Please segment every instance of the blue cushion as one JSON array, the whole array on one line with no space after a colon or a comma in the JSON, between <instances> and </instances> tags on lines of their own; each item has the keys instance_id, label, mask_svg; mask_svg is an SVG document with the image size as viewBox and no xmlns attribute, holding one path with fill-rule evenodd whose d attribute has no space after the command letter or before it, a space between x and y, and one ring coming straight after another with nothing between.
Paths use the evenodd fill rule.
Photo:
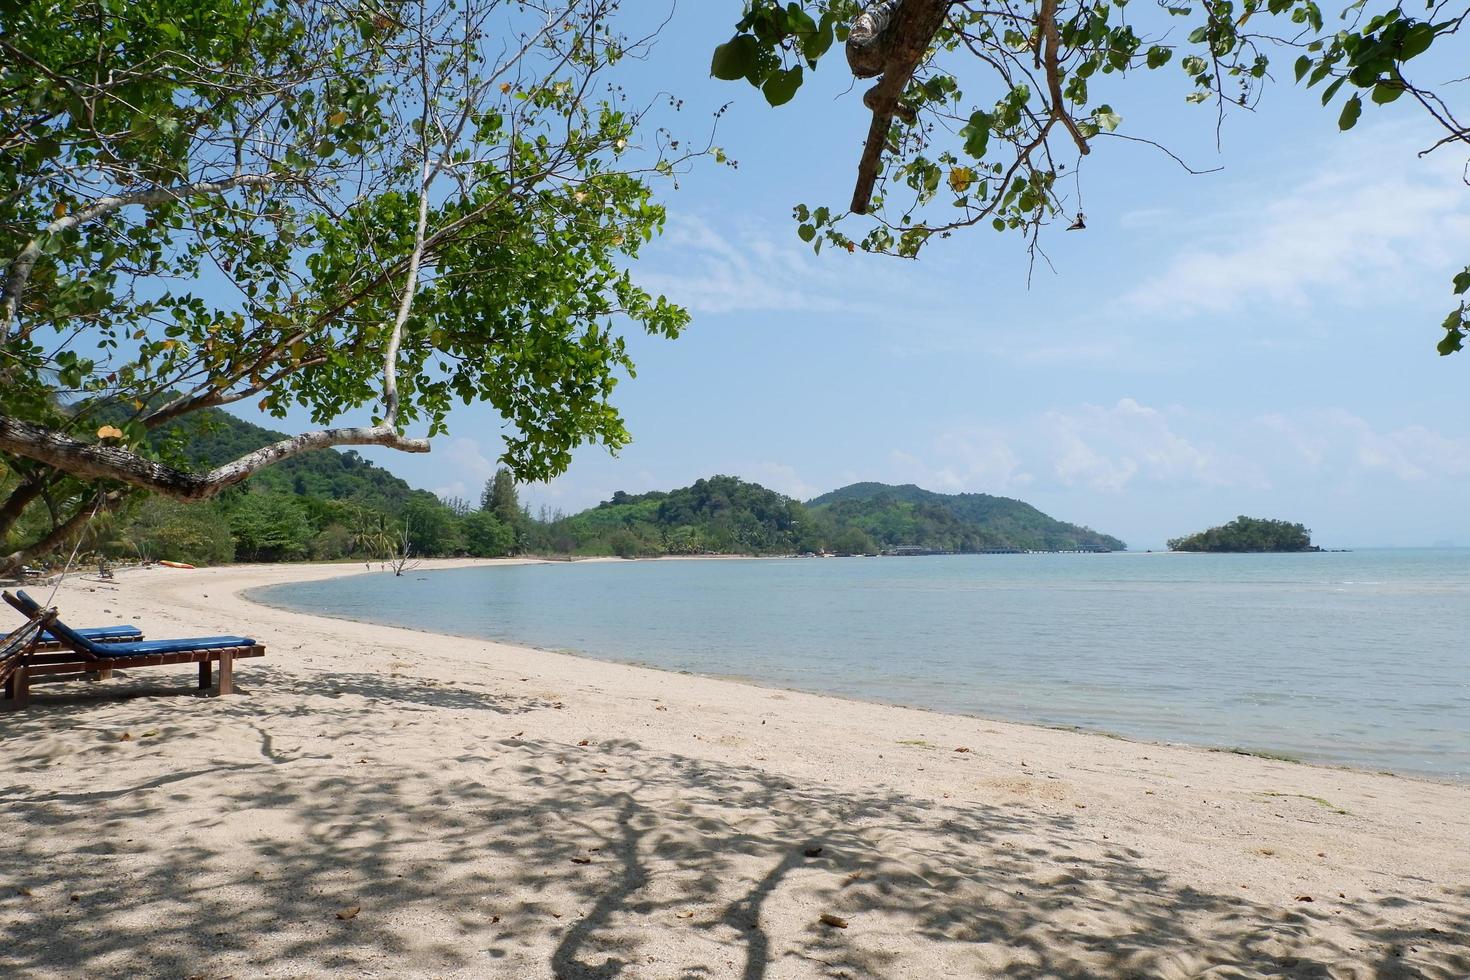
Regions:
<instances>
[{"instance_id":1,"label":"blue cushion","mask_svg":"<svg viewBox=\"0 0 1470 980\"><path fill-rule=\"evenodd\" d=\"M234 636L226 636L131 642L116 642L100 643L67 626L59 620L53 620L49 631L64 643L102 658L150 655L233 648L254 645L253 639ZM23 592L18 592L17 596L25 603L39 607L34 600Z\"/></svg>"},{"instance_id":2,"label":"blue cushion","mask_svg":"<svg viewBox=\"0 0 1470 980\"><path fill-rule=\"evenodd\" d=\"M217 636L200 638L130 642L89 643L88 650L99 657L118 657L198 651L254 646L253 639L234 636Z\"/></svg>"},{"instance_id":3,"label":"blue cushion","mask_svg":"<svg viewBox=\"0 0 1470 980\"><path fill-rule=\"evenodd\" d=\"M129 624L120 624L115 626L92 628L77 628L74 632L93 640L105 640L135 638L139 638L143 635L141 629ZM48 632L43 634L42 641L53 641L57 638Z\"/></svg>"}]
</instances>

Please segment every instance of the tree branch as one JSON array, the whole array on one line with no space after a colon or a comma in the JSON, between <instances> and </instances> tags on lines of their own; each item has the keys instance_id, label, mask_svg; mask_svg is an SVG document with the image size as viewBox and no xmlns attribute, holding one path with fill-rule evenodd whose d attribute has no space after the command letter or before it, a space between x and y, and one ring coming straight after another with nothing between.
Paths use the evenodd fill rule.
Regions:
<instances>
[{"instance_id":1,"label":"tree branch","mask_svg":"<svg viewBox=\"0 0 1470 980\"><path fill-rule=\"evenodd\" d=\"M45 427L0 414L0 451L12 453L50 465L80 478L114 480L184 501L205 499L248 478L252 473L285 459L316 449L350 445L381 445L407 452L429 452L428 440L406 438L389 425L325 429L285 438L200 475L147 459L125 448L83 442Z\"/></svg>"},{"instance_id":2,"label":"tree branch","mask_svg":"<svg viewBox=\"0 0 1470 980\"><path fill-rule=\"evenodd\" d=\"M853 65L870 65L880 57L884 68L880 82L864 95L864 104L873 111L873 118L858 169L858 175L850 208L856 214L867 213L891 122L899 110L900 98L946 17L953 0L904 0L888 13L889 19L876 39L855 32L849 39L849 60ZM854 37L858 39L859 54L853 54Z\"/></svg>"}]
</instances>

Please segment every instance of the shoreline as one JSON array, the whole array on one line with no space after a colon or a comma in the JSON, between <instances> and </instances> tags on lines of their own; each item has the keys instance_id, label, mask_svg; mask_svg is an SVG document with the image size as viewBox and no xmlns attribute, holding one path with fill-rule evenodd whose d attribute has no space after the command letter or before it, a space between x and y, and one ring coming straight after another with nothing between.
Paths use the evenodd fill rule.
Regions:
<instances>
[{"instance_id":1,"label":"shoreline","mask_svg":"<svg viewBox=\"0 0 1470 980\"><path fill-rule=\"evenodd\" d=\"M771 691L834 699L848 704L888 707L936 715L943 718L1011 725L1124 741L1137 745L1163 747L1242 756L1330 770L1395 777L1470 789L1470 777L1461 778L1441 773L1387 769L1301 757L1287 749L1268 746L1227 745L1158 739L1081 725L1058 724L980 713L967 713L876 698L790 686L748 675L687 671L575 649L544 647L523 641L498 639L474 634L389 623L320 611L306 611L272 603L248 593L293 584L290 578L268 584L249 587L235 593L241 600L280 612L469 641L493 643L514 649L652 671L671 676L694 676ZM436 564L415 570L429 573L481 567L506 567L541 564L564 564L560 559L526 558L477 559L473 558L431 559ZM795 560L800 556L694 555L635 559L601 556L575 560L581 562L744 560L756 561ZM334 568L336 563L302 563L264 567ZM352 574L382 574L382 570L360 569Z\"/></svg>"},{"instance_id":2,"label":"shoreline","mask_svg":"<svg viewBox=\"0 0 1470 980\"><path fill-rule=\"evenodd\" d=\"M68 578L56 600L68 620L94 625L132 620L156 637L244 632L267 645L267 657L236 666L237 697L194 697L191 667L151 668L97 683L36 684L28 711L0 717L0 828L13 843L0 863L0 907L8 923L0 970L8 975L478 976L594 978L769 977L1193 976L1219 968L1240 976L1470 975L1470 786L855 701L487 641L283 611L239 594L259 586L343 575L343 564L122 572L115 584Z\"/></svg>"}]
</instances>

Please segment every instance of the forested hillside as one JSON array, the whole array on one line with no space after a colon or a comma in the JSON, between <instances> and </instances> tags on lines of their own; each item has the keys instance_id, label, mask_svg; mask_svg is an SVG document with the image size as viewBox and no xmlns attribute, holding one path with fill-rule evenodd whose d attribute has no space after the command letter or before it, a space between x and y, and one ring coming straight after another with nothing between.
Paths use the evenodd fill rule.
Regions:
<instances>
[{"instance_id":1,"label":"forested hillside","mask_svg":"<svg viewBox=\"0 0 1470 980\"><path fill-rule=\"evenodd\" d=\"M162 558L190 562L382 559L399 556L543 554L645 556L704 554L870 554L904 548L951 552L999 550L1120 550L1119 539L1054 519L1021 501L981 494L941 495L911 485L853 484L804 503L733 476L713 476L683 488L632 495L621 491L597 506L576 514L531 516L521 504L508 471L499 471L476 501L441 500L350 451L320 450L284 461L209 502L186 505L159 498L142 499L117 514L97 518L86 543L89 550L116 558ZM278 439L280 434L214 409L187 424L159 430L156 446L167 456L202 470Z\"/></svg>"},{"instance_id":2,"label":"forested hillside","mask_svg":"<svg viewBox=\"0 0 1470 980\"><path fill-rule=\"evenodd\" d=\"M980 493L940 494L911 485L894 486L878 483L856 483L810 500L807 506L815 514L837 526L860 529L883 548L913 546L942 551L971 552L999 549L1047 551L1121 551L1127 546L1117 538L1052 518L1022 501Z\"/></svg>"}]
</instances>

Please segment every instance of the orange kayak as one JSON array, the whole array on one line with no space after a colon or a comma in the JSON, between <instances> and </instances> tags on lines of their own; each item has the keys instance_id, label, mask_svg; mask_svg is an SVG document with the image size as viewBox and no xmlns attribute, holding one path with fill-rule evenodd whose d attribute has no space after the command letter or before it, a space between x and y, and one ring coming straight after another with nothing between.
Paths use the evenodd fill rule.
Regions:
<instances>
[{"instance_id":1,"label":"orange kayak","mask_svg":"<svg viewBox=\"0 0 1470 980\"><path fill-rule=\"evenodd\" d=\"M191 564L165 560L160 560L157 564L168 567L182 569L193 569L196 567Z\"/></svg>"}]
</instances>

